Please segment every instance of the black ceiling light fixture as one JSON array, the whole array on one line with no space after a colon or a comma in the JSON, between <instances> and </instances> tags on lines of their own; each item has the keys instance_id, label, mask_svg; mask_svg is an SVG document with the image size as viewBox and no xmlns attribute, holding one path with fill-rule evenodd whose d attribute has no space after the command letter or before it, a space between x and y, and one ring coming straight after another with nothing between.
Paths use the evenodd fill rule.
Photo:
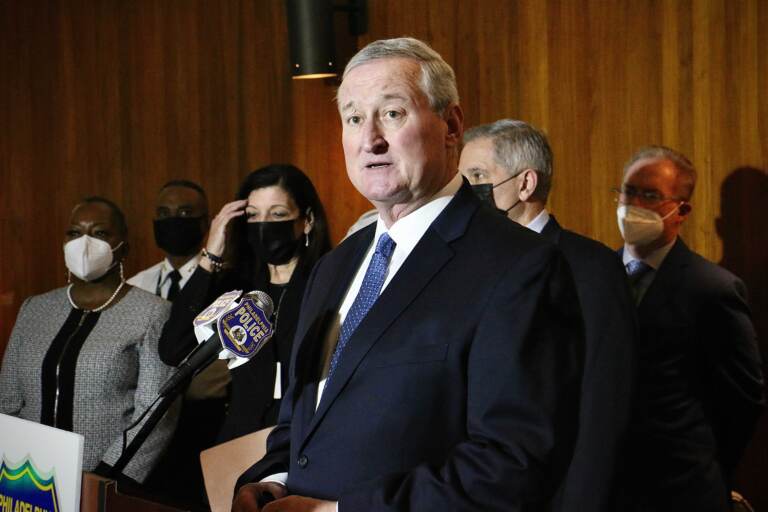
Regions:
<instances>
[{"instance_id":1,"label":"black ceiling light fixture","mask_svg":"<svg viewBox=\"0 0 768 512\"><path fill-rule=\"evenodd\" d=\"M332 0L286 0L286 4L291 60L291 73L293 79L302 79L334 77L338 75L336 47L336 37L334 29L334 12L345 12L349 14L349 33L356 36L366 32L366 0L349 0L342 4L334 4Z\"/></svg>"}]
</instances>

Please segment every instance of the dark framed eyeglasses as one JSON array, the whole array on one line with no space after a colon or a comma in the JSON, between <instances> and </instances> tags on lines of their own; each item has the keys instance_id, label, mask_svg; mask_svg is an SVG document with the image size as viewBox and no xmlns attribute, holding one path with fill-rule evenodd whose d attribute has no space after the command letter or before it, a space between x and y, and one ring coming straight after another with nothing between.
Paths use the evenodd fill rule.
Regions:
<instances>
[{"instance_id":1,"label":"dark framed eyeglasses","mask_svg":"<svg viewBox=\"0 0 768 512\"><path fill-rule=\"evenodd\" d=\"M685 199L681 197L670 197L664 196L656 190L639 188L627 185L623 185L618 188L612 188L611 190L615 195L614 201L622 203L626 203L630 199L634 199L646 204L652 205L667 201L685 201Z\"/></svg>"}]
</instances>

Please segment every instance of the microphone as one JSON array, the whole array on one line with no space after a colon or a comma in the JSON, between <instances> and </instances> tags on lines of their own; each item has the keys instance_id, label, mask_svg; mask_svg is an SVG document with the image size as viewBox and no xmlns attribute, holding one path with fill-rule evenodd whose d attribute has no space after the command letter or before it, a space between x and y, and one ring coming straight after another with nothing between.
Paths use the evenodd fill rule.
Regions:
<instances>
[{"instance_id":1,"label":"microphone","mask_svg":"<svg viewBox=\"0 0 768 512\"><path fill-rule=\"evenodd\" d=\"M210 337L198 345L180 364L176 372L163 384L158 396L166 396L174 392L190 378L214 362L222 352L225 357L251 358L271 339L273 329L270 319L274 310L274 303L266 292L256 290L247 293L239 300L234 300L240 295L239 291L226 293L219 297L194 320L196 326L216 323L216 329Z\"/></svg>"}]
</instances>

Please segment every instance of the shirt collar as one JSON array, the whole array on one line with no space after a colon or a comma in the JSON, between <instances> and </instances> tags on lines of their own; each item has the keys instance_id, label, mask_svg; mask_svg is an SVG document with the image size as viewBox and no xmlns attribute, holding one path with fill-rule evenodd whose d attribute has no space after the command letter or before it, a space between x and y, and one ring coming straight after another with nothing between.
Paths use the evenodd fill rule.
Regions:
<instances>
[{"instance_id":1,"label":"shirt collar","mask_svg":"<svg viewBox=\"0 0 768 512\"><path fill-rule=\"evenodd\" d=\"M630 252L626 243L625 242L622 258L624 265L628 264L630 261L637 260L644 262L655 270L659 268L676 241L676 237L668 244L657 249L644 258L635 258Z\"/></svg>"},{"instance_id":2,"label":"shirt collar","mask_svg":"<svg viewBox=\"0 0 768 512\"><path fill-rule=\"evenodd\" d=\"M550 219L550 215L545 207L532 221L525 226L525 227L538 233L541 233L546 225Z\"/></svg>"},{"instance_id":3,"label":"shirt collar","mask_svg":"<svg viewBox=\"0 0 768 512\"><path fill-rule=\"evenodd\" d=\"M373 247L382 233L387 232L396 244L396 250L409 254L432 223L446 207L458 191L462 183L461 174L457 173L451 181L432 197L430 201L397 221L387 230L386 226L380 216L378 217Z\"/></svg>"},{"instance_id":4,"label":"shirt collar","mask_svg":"<svg viewBox=\"0 0 768 512\"><path fill-rule=\"evenodd\" d=\"M189 277L196 269L199 263L201 257L201 253L198 253L178 269L182 279ZM161 281L165 279L174 269L169 260L165 258L162 263L161 274Z\"/></svg>"}]
</instances>

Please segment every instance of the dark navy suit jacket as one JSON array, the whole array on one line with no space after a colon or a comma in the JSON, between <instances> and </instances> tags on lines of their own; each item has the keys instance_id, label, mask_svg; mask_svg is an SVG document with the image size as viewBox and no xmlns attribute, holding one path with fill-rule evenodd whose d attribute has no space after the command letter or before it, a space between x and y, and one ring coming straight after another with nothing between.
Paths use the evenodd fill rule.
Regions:
<instances>
[{"instance_id":1,"label":"dark navy suit jacket","mask_svg":"<svg viewBox=\"0 0 768 512\"><path fill-rule=\"evenodd\" d=\"M636 371L635 320L634 306L626 280L626 274L617 253L599 242L561 228L553 215L541 234L558 245L572 271L585 323L586 353L582 391L578 438L574 455L565 482L558 495L556 510L579 512L615 511L615 505L612 501L616 474L625 444L633 401Z\"/></svg>"},{"instance_id":2,"label":"dark navy suit jacket","mask_svg":"<svg viewBox=\"0 0 768 512\"><path fill-rule=\"evenodd\" d=\"M633 423L635 431L629 445L631 451L626 461L628 471L627 480L632 501L644 510L692 510L704 512L729 510L729 479L750 437L763 404L763 385L757 341L746 300L746 288L737 276L691 252L679 237L659 268L638 307L640 374L637 417Z\"/></svg>"},{"instance_id":3,"label":"dark navy suit jacket","mask_svg":"<svg viewBox=\"0 0 768 512\"><path fill-rule=\"evenodd\" d=\"M267 455L240 478L240 484L289 470L288 492L339 501L340 511L496 511L539 510L559 485L571 455L576 429L583 344L581 318L570 272L555 245L482 206L466 183L432 224L352 336L319 405L315 411L319 360L326 329L372 241L375 225L358 232L325 257L315 266L303 301L295 343L291 382L282 406L278 426L269 437Z\"/></svg>"}]
</instances>

